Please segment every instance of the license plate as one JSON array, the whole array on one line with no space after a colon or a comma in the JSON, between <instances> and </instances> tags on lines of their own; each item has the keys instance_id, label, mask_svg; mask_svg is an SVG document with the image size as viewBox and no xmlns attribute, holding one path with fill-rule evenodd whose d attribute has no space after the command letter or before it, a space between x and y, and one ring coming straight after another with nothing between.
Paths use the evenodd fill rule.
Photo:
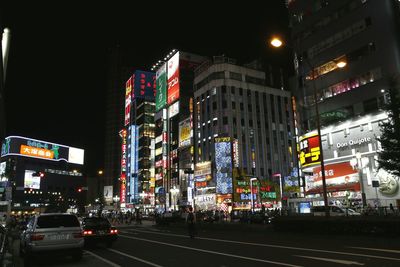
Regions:
<instances>
[{"instance_id":1,"label":"license plate","mask_svg":"<svg viewBox=\"0 0 400 267\"><path fill-rule=\"evenodd\" d=\"M99 236L100 235L104 235L105 233L105 231L98 231Z\"/></svg>"},{"instance_id":2,"label":"license plate","mask_svg":"<svg viewBox=\"0 0 400 267\"><path fill-rule=\"evenodd\" d=\"M68 235L62 234L58 234L60 235L51 235L49 239L52 240L63 240L68 239Z\"/></svg>"}]
</instances>

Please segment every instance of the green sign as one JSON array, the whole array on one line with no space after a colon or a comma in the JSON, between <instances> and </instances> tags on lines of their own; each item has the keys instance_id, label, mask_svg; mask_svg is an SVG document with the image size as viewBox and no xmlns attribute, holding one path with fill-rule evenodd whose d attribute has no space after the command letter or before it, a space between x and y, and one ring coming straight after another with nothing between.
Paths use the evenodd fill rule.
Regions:
<instances>
[{"instance_id":1,"label":"green sign","mask_svg":"<svg viewBox=\"0 0 400 267\"><path fill-rule=\"evenodd\" d=\"M166 65L165 63L157 70L156 75L156 111L160 110L161 109L166 105L167 97L167 86Z\"/></svg>"}]
</instances>

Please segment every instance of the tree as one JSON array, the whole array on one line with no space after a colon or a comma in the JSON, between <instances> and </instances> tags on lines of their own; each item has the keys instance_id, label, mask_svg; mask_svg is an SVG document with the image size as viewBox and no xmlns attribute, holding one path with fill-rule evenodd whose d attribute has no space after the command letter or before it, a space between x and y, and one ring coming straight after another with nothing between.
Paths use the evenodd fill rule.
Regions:
<instances>
[{"instance_id":1,"label":"tree","mask_svg":"<svg viewBox=\"0 0 400 267\"><path fill-rule=\"evenodd\" d=\"M380 141L382 149L378 152L379 158L378 160L379 164L379 169L381 168L394 175L400 177L400 103L398 83L396 78L391 78L389 81L389 87L387 95L387 101L384 108L388 115L388 119L380 124L380 129L382 133L378 140Z\"/></svg>"}]
</instances>

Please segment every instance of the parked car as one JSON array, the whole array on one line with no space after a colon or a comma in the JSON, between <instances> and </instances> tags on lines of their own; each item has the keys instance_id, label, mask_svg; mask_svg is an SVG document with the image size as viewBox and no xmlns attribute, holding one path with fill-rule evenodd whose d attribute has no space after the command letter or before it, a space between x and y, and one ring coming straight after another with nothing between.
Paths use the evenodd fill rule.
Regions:
<instances>
[{"instance_id":1,"label":"parked car","mask_svg":"<svg viewBox=\"0 0 400 267\"><path fill-rule=\"evenodd\" d=\"M107 247L111 247L114 241L116 241L118 237L118 230L113 226L111 224L106 218L100 217L85 217L82 221L83 233L85 244L106 243Z\"/></svg>"},{"instance_id":2,"label":"parked car","mask_svg":"<svg viewBox=\"0 0 400 267\"><path fill-rule=\"evenodd\" d=\"M64 213L51 213L45 214L36 215L30 219L27 225L23 227L20 240L20 255L25 257L25 260L30 260L32 256L42 252L57 251L64 253L70 254L77 260L82 259L82 249L84 245L84 241L82 233L82 229L77 217L75 215Z\"/></svg>"}]
</instances>

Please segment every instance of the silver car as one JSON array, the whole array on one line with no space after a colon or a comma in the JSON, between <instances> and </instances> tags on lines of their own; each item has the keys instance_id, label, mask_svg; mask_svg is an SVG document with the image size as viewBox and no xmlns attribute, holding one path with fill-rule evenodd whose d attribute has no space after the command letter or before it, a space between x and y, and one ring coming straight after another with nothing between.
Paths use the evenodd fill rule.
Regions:
<instances>
[{"instance_id":1,"label":"silver car","mask_svg":"<svg viewBox=\"0 0 400 267\"><path fill-rule=\"evenodd\" d=\"M39 252L54 251L68 252L70 254L76 259L78 260L82 258L82 252L84 241L80 223L75 215L64 213L51 213L47 214L42 214L34 216L29 222L24 230L21 234L20 252L27 259Z\"/></svg>"}]
</instances>

